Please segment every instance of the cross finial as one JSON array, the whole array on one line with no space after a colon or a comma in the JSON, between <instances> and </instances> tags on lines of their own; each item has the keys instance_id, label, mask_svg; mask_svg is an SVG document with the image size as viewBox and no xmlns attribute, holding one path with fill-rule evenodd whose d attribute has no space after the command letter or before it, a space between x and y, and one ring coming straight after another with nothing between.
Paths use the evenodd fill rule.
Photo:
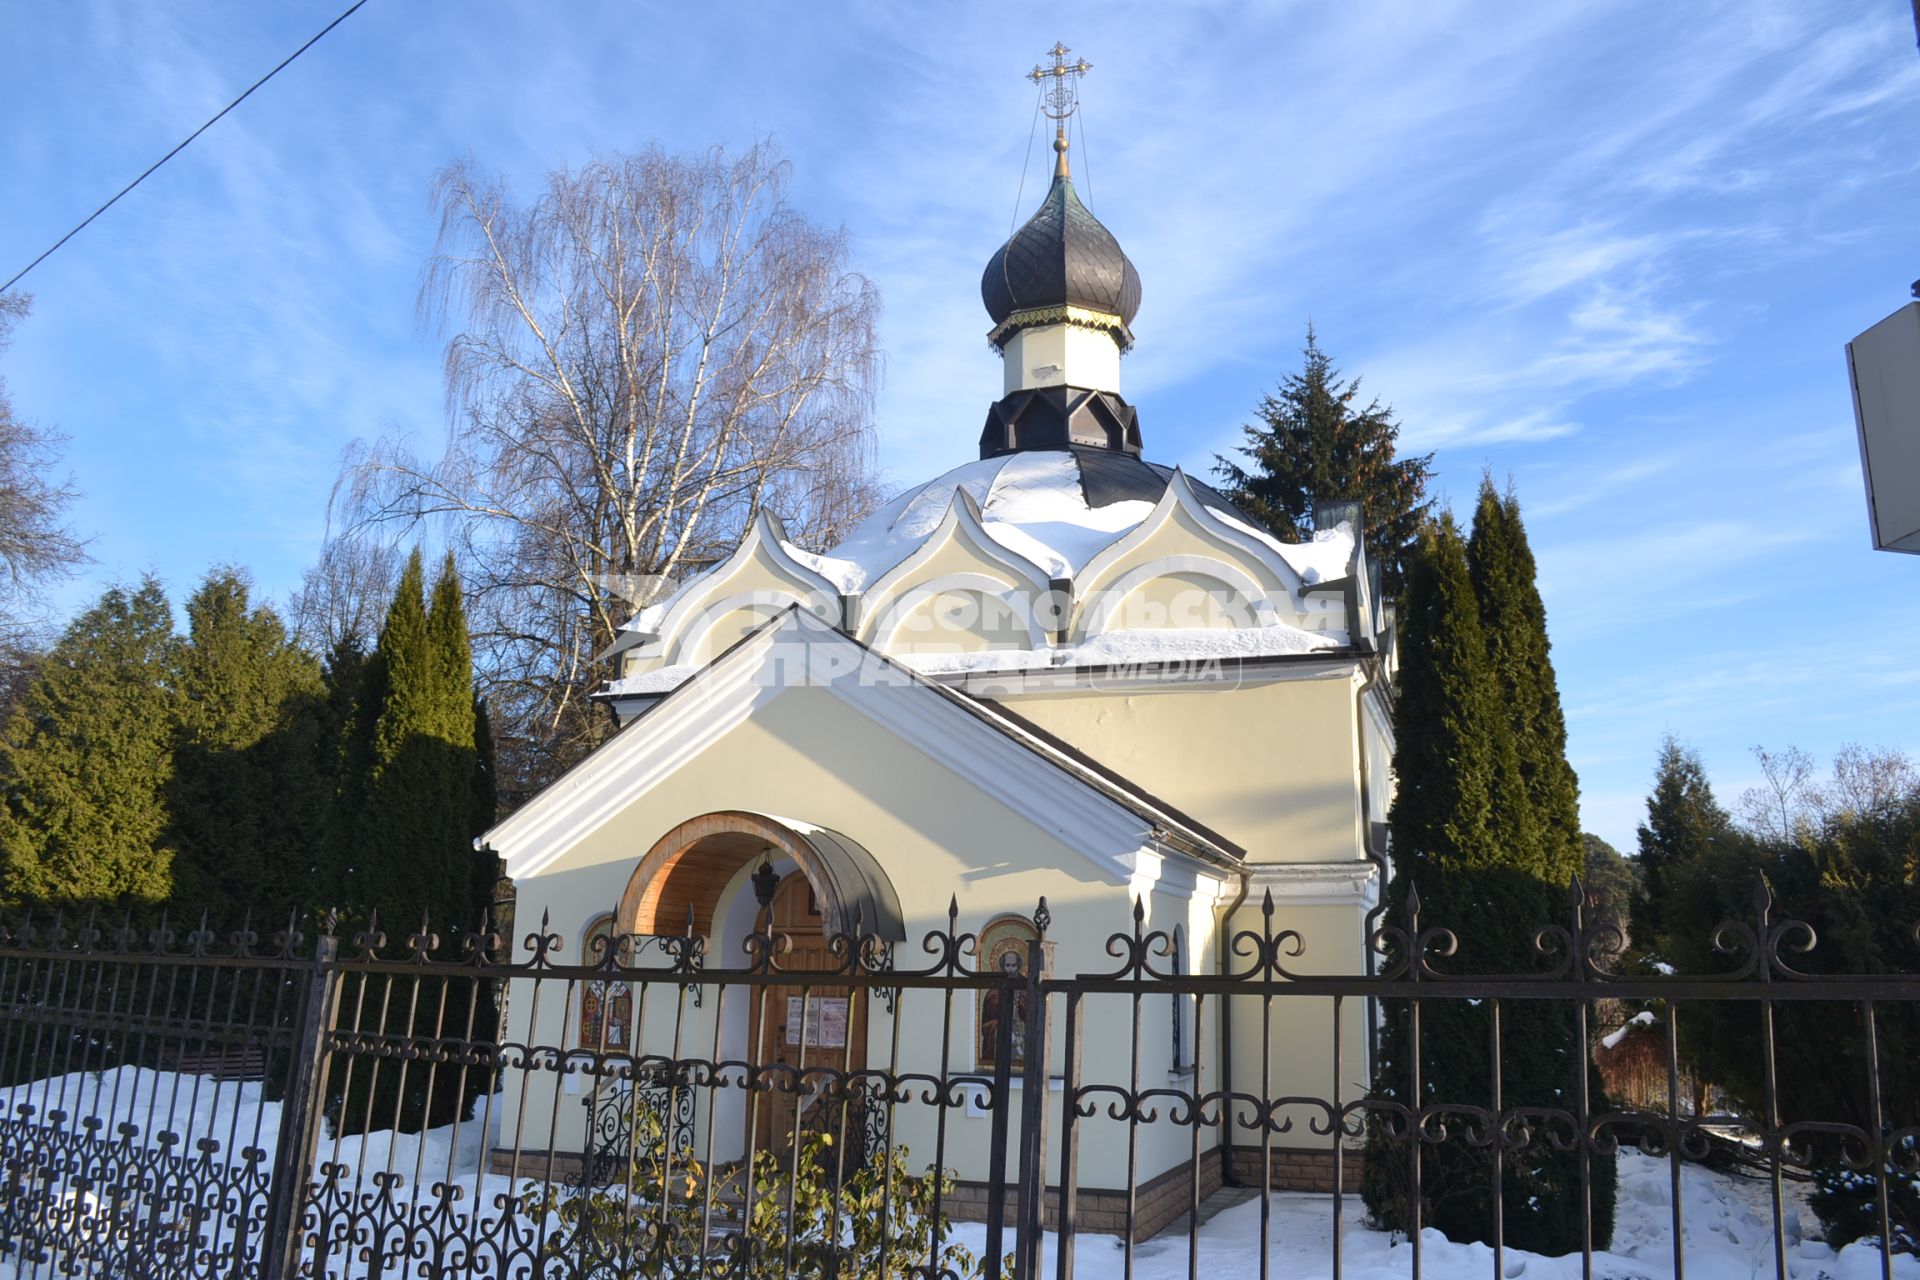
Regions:
<instances>
[{"instance_id":1,"label":"cross finial","mask_svg":"<svg viewBox=\"0 0 1920 1280\"><path fill-rule=\"evenodd\" d=\"M1051 65L1037 64L1027 75L1042 91L1041 108L1048 117L1056 122L1056 177L1068 175L1066 121L1077 109L1077 81L1091 69L1091 64L1083 58L1070 63L1066 56L1071 52L1063 43L1058 42L1050 51Z\"/></svg>"}]
</instances>

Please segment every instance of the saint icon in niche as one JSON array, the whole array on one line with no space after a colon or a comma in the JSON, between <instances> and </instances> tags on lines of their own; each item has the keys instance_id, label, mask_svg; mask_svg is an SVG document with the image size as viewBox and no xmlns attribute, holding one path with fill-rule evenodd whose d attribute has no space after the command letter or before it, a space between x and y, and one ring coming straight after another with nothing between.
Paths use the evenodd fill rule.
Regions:
<instances>
[{"instance_id":1,"label":"saint icon in niche","mask_svg":"<svg viewBox=\"0 0 1920 1280\"><path fill-rule=\"evenodd\" d=\"M632 1017L633 998L630 984L621 981L603 982L589 981L581 985L578 1048L609 1052L626 1050L629 1025ZM583 937L581 962L590 966L602 963L609 947L616 945L612 915L603 915L590 924Z\"/></svg>"},{"instance_id":2,"label":"saint icon in niche","mask_svg":"<svg viewBox=\"0 0 1920 1280\"><path fill-rule=\"evenodd\" d=\"M981 992L976 1025L976 1069L992 1071L995 1067L1002 1022L1011 1021L1011 1067L1015 1073L1023 1069L1027 1013L1027 993L1024 988L1011 992L994 988ZM978 966L980 973L1026 972L1030 952L1028 945L1039 937L1031 922L1014 916L995 920L982 930L977 945Z\"/></svg>"}]
</instances>

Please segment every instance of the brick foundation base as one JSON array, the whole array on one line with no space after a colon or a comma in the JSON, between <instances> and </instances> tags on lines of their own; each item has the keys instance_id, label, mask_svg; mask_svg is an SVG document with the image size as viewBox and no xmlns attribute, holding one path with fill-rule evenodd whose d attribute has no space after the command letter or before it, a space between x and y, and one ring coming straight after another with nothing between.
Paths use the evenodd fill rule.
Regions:
<instances>
[{"instance_id":1,"label":"brick foundation base","mask_svg":"<svg viewBox=\"0 0 1920 1280\"><path fill-rule=\"evenodd\" d=\"M1141 1184L1134 1196L1134 1240L1141 1241L1152 1237L1188 1211L1194 1195L1191 1180L1193 1165L1189 1160ZM1076 1232L1121 1235L1125 1229L1128 1195L1124 1189L1082 1186L1076 1195ZM949 1217L956 1221L984 1221L990 1196L990 1185L983 1182L959 1182L943 1202ZM1222 1166L1217 1151L1200 1156L1198 1198L1203 1201L1222 1185ZM1050 1184L1045 1200L1045 1227L1058 1229L1059 1190ZM1009 1231L1013 1226L1014 1187L1005 1189Z\"/></svg>"},{"instance_id":2,"label":"brick foundation base","mask_svg":"<svg viewBox=\"0 0 1920 1280\"><path fill-rule=\"evenodd\" d=\"M1192 1162L1185 1162L1141 1184L1134 1195L1134 1240L1150 1239L1187 1212L1194 1198ZM1328 1193L1333 1188L1334 1158L1330 1150L1272 1148L1270 1186L1276 1190ZM1076 1231L1118 1235L1125 1230L1128 1196L1124 1188L1081 1186L1076 1199ZM984 1222L990 1198L989 1183L960 1180L942 1200L946 1213L954 1221ZM550 1166L554 1179L578 1179L583 1162L577 1153L553 1152L540 1152L521 1152L518 1171L521 1177L545 1178ZM1258 1187L1263 1155L1258 1148L1235 1147L1228 1158L1237 1184ZM1217 1150L1200 1155L1197 1198L1203 1202L1223 1185L1222 1161ZM1348 1151L1343 1162L1344 1191L1358 1192L1362 1165L1358 1152ZM1058 1229L1059 1188L1049 1185L1045 1203L1045 1226ZM491 1152L490 1172L506 1175L513 1165L512 1152L498 1149ZM1014 1188L1005 1189L1008 1230L1013 1229Z\"/></svg>"},{"instance_id":3,"label":"brick foundation base","mask_svg":"<svg viewBox=\"0 0 1920 1280\"><path fill-rule=\"evenodd\" d=\"M1292 1149L1275 1147L1270 1150L1271 1166L1270 1186L1277 1190L1328 1193L1334 1189L1335 1154L1329 1149ZM1236 1147L1231 1154L1231 1163L1236 1178L1242 1185L1259 1187L1263 1157L1260 1148ZM1343 1155L1341 1173L1342 1191L1356 1194L1360 1186L1362 1167L1361 1153L1348 1149Z\"/></svg>"}]
</instances>

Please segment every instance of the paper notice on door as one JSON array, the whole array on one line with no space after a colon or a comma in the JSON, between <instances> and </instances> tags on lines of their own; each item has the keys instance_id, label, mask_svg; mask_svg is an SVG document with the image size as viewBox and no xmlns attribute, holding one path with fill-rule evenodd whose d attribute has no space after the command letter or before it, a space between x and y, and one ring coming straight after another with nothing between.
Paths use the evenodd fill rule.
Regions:
<instances>
[{"instance_id":1,"label":"paper notice on door","mask_svg":"<svg viewBox=\"0 0 1920 1280\"><path fill-rule=\"evenodd\" d=\"M804 1000L806 1006L805 1048L839 1048L847 1045L848 997L812 997ZM801 1045L800 1026L802 1015L803 997L789 995L785 1028L785 1043L791 1046Z\"/></svg>"}]
</instances>

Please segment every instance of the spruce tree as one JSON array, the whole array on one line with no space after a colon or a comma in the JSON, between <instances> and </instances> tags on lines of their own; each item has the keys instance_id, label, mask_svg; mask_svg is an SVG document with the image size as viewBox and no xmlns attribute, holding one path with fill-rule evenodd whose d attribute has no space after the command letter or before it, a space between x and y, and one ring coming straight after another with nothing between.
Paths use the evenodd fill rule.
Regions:
<instances>
[{"instance_id":1,"label":"spruce tree","mask_svg":"<svg viewBox=\"0 0 1920 1280\"><path fill-rule=\"evenodd\" d=\"M1418 926L1450 928L1459 940L1456 954L1436 963L1458 974L1530 973L1545 967L1530 945L1534 926L1566 917L1566 886L1551 885L1485 635L1463 540L1449 517L1430 525L1413 557L1402 606L1401 662L1395 698L1396 794L1389 816L1394 862L1388 921L1411 936L1410 896L1416 889L1423 908ZM1493 1080L1490 1010L1461 1000L1426 1001L1420 1043L1423 1097L1411 1096L1413 1037L1406 1006L1386 1007L1375 1064L1375 1097L1411 1106L1488 1106ZM1502 1106L1567 1109L1585 1070L1590 1088L1598 1085L1570 1011L1549 1002L1513 1001L1502 1010ZM1577 1158L1554 1149L1539 1129L1533 1142L1501 1155L1507 1243L1551 1253L1578 1246L1581 1209ZM1489 1240L1492 1232L1492 1153L1469 1142L1456 1123L1447 1141L1421 1144L1422 1222L1457 1240ZM1369 1128L1362 1193L1375 1219L1392 1228L1410 1227L1412 1186L1408 1142L1390 1135L1377 1115ZM1592 1157L1592 1218L1596 1241L1604 1243L1611 1233L1615 1186L1611 1159Z\"/></svg>"},{"instance_id":2,"label":"spruce tree","mask_svg":"<svg viewBox=\"0 0 1920 1280\"><path fill-rule=\"evenodd\" d=\"M1585 855L1579 826L1578 780L1566 756L1566 728L1550 653L1545 610L1536 582L1536 567L1514 493L1497 494L1489 478L1483 477L1467 555L1498 703L1505 712L1538 850L1540 877L1550 884L1565 885L1580 871ZM1520 865L1510 848L1505 859L1510 865Z\"/></svg>"},{"instance_id":3,"label":"spruce tree","mask_svg":"<svg viewBox=\"0 0 1920 1280\"><path fill-rule=\"evenodd\" d=\"M293 645L281 620L271 608L251 605L249 583L236 569L212 571L185 606L189 635L178 648L176 684L179 714L173 773L167 792L171 843L175 849L173 902L177 914L190 919L204 909L223 928L235 927L246 912L266 929L283 924L289 912L313 905L312 876L326 819L328 731L321 709L322 685L318 663Z\"/></svg>"},{"instance_id":4,"label":"spruce tree","mask_svg":"<svg viewBox=\"0 0 1920 1280\"><path fill-rule=\"evenodd\" d=\"M1586 914L1589 924L1611 926L1631 941L1631 915L1634 901L1640 890L1639 864L1628 859L1603 838L1586 832L1582 837L1584 849L1584 864L1581 876L1587 895L1588 909Z\"/></svg>"},{"instance_id":5,"label":"spruce tree","mask_svg":"<svg viewBox=\"0 0 1920 1280\"><path fill-rule=\"evenodd\" d=\"M1700 756L1669 735L1662 743L1646 821L1638 830L1640 886L1634 900L1631 923L1635 961L1640 968L1697 975L1724 972L1729 958L1714 948L1715 929L1726 920L1752 920L1752 894L1764 876L1784 869L1780 859L1738 829L1717 802ZM1751 1077L1746 1062L1760 1032L1753 1008L1725 1002L1689 1002L1679 1013L1679 1060L1692 1080L1695 1112L1704 1111L1709 1087ZM1805 863L1797 846L1788 847L1795 863Z\"/></svg>"},{"instance_id":6,"label":"spruce tree","mask_svg":"<svg viewBox=\"0 0 1920 1280\"><path fill-rule=\"evenodd\" d=\"M112 588L69 625L43 661L0 733L0 889L11 903L134 905L161 902L171 889L172 850L166 845L165 789L170 776L176 707L171 668L174 646L170 608L160 584L148 577L135 589Z\"/></svg>"},{"instance_id":7,"label":"spruce tree","mask_svg":"<svg viewBox=\"0 0 1920 1280\"><path fill-rule=\"evenodd\" d=\"M1716 848L1724 847L1735 835L1731 818L1716 800L1700 756L1669 734L1663 741L1656 768L1654 788L1647 802L1648 818L1637 830L1640 880L1631 915L1638 945L1657 953L1685 945L1694 934L1703 937L1700 920L1685 919L1674 900L1691 870L1711 861ZM1708 931L1718 921L1705 921Z\"/></svg>"},{"instance_id":8,"label":"spruce tree","mask_svg":"<svg viewBox=\"0 0 1920 1280\"><path fill-rule=\"evenodd\" d=\"M1362 507L1368 561L1381 569L1385 594L1396 597L1402 585L1406 558L1433 503L1423 495L1432 470L1432 454L1397 459L1398 423L1377 398L1361 406L1359 378L1342 380L1309 323L1302 372L1287 374L1275 391L1261 399L1256 422L1245 426L1239 462L1217 455L1215 473L1222 479L1224 492L1239 507L1284 541L1306 541L1312 537L1316 501L1357 500Z\"/></svg>"}]
</instances>

